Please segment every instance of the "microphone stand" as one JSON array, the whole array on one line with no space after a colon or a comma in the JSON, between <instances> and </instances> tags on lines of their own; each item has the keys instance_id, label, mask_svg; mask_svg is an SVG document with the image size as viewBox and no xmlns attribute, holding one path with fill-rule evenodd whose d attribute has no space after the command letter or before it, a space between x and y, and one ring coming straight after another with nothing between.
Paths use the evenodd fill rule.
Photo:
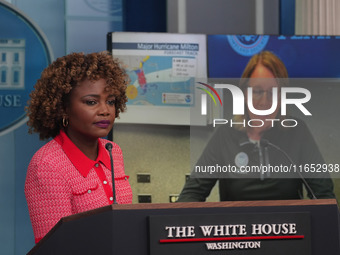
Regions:
<instances>
[{"instance_id":1,"label":"microphone stand","mask_svg":"<svg viewBox=\"0 0 340 255\"><path fill-rule=\"evenodd\" d=\"M113 204L117 204L116 197L115 185L114 176L114 167L112 153L112 144L110 143L106 143L105 148L109 151L111 166L112 182L113 198Z\"/></svg>"},{"instance_id":2,"label":"microphone stand","mask_svg":"<svg viewBox=\"0 0 340 255\"><path fill-rule=\"evenodd\" d=\"M274 148L283 154L288 160L291 164L295 165L295 164L289 155L283 150L279 147L271 143L267 140L263 139L265 140L261 140L261 142L264 146L265 147L269 145L270 146ZM313 191L309 185L306 180L298 170L297 172L300 178L303 182L305 186L312 196L312 199L317 199Z\"/></svg>"}]
</instances>

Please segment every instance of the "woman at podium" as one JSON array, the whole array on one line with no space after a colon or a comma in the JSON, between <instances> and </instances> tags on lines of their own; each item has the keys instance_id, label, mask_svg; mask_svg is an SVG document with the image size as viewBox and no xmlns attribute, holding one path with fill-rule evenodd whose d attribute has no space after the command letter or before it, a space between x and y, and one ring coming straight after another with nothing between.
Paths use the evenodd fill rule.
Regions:
<instances>
[{"instance_id":1,"label":"woman at podium","mask_svg":"<svg viewBox=\"0 0 340 255\"><path fill-rule=\"evenodd\" d=\"M50 139L50 141L37 151L31 160L28 167L25 185L25 194L36 243L43 238L50 229L63 217L116 203L132 203L132 193L124 167L122 151L118 145L102 138L107 136L112 128L115 120L124 109L127 99L126 94L127 76L117 61L108 54L103 52L89 54L75 53L59 58L43 71L32 92L27 110L30 133L37 132L41 140ZM112 182L112 164L114 168L114 186ZM113 164L111 162L111 153L113 158Z\"/></svg>"},{"instance_id":2,"label":"woman at podium","mask_svg":"<svg viewBox=\"0 0 340 255\"><path fill-rule=\"evenodd\" d=\"M288 75L285 65L276 55L269 51L265 51L253 56L248 63L243 73L239 86L245 96L245 115L235 115L231 123L235 124L221 125L214 133L196 164L179 197L178 202L205 201L214 186L218 181L220 201L254 200L278 200L303 198L303 185L306 189L309 198L334 198L333 183L324 167L334 168L339 166L326 164L307 126L302 120L281 114L281 90L288 85ZM278 106L262 116L257 113L271 109L274 101ZM312 167L323 169L318 173L312 171ZM250 89L252 94L248 94Z\"/></svg>"}]
</instances>

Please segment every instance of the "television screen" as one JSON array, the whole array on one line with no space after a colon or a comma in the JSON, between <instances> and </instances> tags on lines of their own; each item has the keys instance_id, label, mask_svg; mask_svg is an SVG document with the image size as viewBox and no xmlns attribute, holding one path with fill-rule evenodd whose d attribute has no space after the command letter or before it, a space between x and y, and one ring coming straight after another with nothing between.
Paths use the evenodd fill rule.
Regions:
<instances>
[{"instance_id":1,"label":"television screen","mask_svg":"<svg viewBox=\"0 0 340 255\"><path fill-rule=\"evenodd\" d=\"M340 108L340 36L294 36L272 35L207 35L208 67L208 80L210 85L219 84L231 84L238 86L243 72L252 56L263 51L270 51L280 58L286 67L288 74L290 87L303 88L309 91L311 97L303 105L309 111L311 115L306 115L295 105L290 105L287 111L289 116L303 120L311 131L327 163L339 164L340 150L340 137L339 133L340 127L340 118L338 112ZM233 97L228 89L224 89L221 93L223 100L223 108L222 119L231 119L233 115L232 111L233 107ZM296 97L299 98L306 96L300 93Z\"/></svg>"},{"instance_id":2,"label":"television screen","mask_svg":"<svg viewBox=\"0 0 340 255\"><path fill-rule=\"evenodd\" d=\"M285 64L290 78L340 78L340 36L305 36L261 35L207 35L208 65L208 78L240 78L244 68L253 55L262 51L270 51L276 54Z\"/></svg>"}]
</instances>

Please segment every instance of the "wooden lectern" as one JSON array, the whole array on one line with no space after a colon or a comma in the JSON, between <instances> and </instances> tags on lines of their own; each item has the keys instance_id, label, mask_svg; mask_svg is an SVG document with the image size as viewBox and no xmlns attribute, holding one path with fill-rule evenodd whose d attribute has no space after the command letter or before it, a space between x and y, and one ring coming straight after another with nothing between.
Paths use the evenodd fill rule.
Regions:
<instances>
[{"instance_id":1,"label":"wooden lectern","mask_svg":"<svg viewBox=\"0 0 340 255\"><path fill-rule=\"evenodd\" d=\"M323 254L332 255L340 255L339 212L336 200L332 199L322 199L318 200L301 200L222 202L207 202L156 204L113 205L63 218L55 226L28 254L35 255L60 254L64 255L71 254L123 254L154 255L156 252L150 252L150 217L170 216L174 219L181 217L194 217L202 214L205 221L214 220L216 215L225 215L227 220L229 215L237 215L239 221L249 221L249 215L264 214L268 216L276 214L293 214L302 212L310 215L310 254L317 255ZM208 251L204 249L200 254L238 254L232 251ZM265 254L258 251L244 250L242 254ZM186 242L197 239L185 239L172 239L171 241ZM275 249L272 254L281 254L279 250ZM197 238L198 242L202 240Z\"/></svg>"}]
</instances>

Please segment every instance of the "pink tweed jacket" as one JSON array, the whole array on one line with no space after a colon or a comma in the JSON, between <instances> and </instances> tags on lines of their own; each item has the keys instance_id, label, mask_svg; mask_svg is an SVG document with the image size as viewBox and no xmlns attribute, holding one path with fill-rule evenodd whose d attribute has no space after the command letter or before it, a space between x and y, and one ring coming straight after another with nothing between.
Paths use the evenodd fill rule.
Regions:
<instances>
[{"instance_id":1,"label":"pink tweed jacket","mask_svg":"<svg viewBox=\"0 0 340 255\"><path fill-rule=\"evenodd\" d=\"M108 152L105 148L105 144L110 141L99 139L99 147L98 158L94 161L86 157L71 141L63 131L57 137L49 142L37 151L31 160L28 168L25 185L25 194L36 243L40 241L55 224L63 217L105 206L113 203L112 183L110 159ZM122 151L117 144L112 143L113 147L112 151L114 163L116 198L119 204L132 203L132 192L128 180L128 176L125 175Z\"/></svg>"}]
</instances>

